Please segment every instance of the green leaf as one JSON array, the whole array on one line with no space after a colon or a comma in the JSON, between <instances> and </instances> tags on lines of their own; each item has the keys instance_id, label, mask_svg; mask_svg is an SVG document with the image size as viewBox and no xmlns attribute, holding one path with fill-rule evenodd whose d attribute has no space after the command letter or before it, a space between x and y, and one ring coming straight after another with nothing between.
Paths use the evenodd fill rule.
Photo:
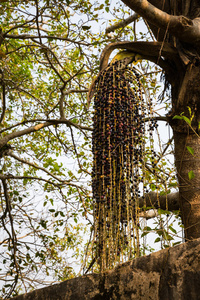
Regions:
<instances>
[{"instance_id":1,"label":"green leaf","mask_svg":"<svg viewBox=\"0 0 200 300\"><path fill-rule=\"evenodd\" d=\"M191 120L185 116L182 116L182 118L187 124L191 125Z\"/></svg>"},{"instance_id":2,"label":"green leaf","mask_svg":"<svg viewBox=\"0 0 200 300\"><path fill-rule=\"evenodd\" d=\"M174 240L174 238L165 231L165 239L169 241Z\"/></svg>"},{"instance_id":3,"label":"green leaf","mask_svg":"<svg viewBox=\"0 0 200 300\"><path fill-rule=\"evenodd\" d=\"M187 107L190 115L191 117L191 109L188 105Z\"/></svg>"},{"instance_id":4,"label":"green leaf","mask_svg":"<svg viewBox=\"0 0 200 300\"><path fill-rule=\"evenodd\" d=\"M141 238L147 235L148 234L150 233L148 232L144 232L141 234Z\"/></svg>"},{"instance_id":5,"label":"green leaf","mask_svg":"<svg viewBox=\"0 0 200 300\"><path fill-rule=\"evenodd\" d=\"M173 233L177 234L177 231L171 226L169 226L169 228Z\"/></svg>"},{"instance_id":6,"label":"green leaf","mask_svg":"<svg viewBox=\"0 0 200 300\"><path fill-rule=\"evenodd\" d=\"M156 185L154 184L150 184L150 187L152 191L155 191L156 189Z\"/></svg>"},{"instance_id":7,"label":"green leaf","mask_svg":"<svg viewBox=\"0 0 200 300\"><path fill-rule=\"evenodd\" d=\"M193 171L192 170L188 172L188 176L189 180L193 179L195 176Z\"/></svg>"},{"instance_id":8,"label":"green leaf","mask_svg":"<svg viewBox=\"0 0 200 300\"><path fill-rule=\"evenodd\" d=\"M179 245L181 242L180 241L178 242L173 243L173 246Z\"/></svg>"},{"instance_id":9,"label":"green leaf","mask_svg":"<svg viewBox=\"0 0 200 300\"><path fill-rule=\"evenodd\" d=\"M66 215L61 211L60 210L60 215L63 217Z\"/></svg>"},{"instance_id":10,"label":"green leaf","mask_svg":"<svg viewBox=\"0 0 200 300\"><path fill-rule=\"evenodd\" d=\"M152 231L152 228L148 226L146 226L146 228L145 226L143 230L146 231Z\"/></svg>"},{"instance_id":11,"label":"green leaf","mask_svg":"<svg viewBox=\"0 0 200 300\"><path fill-rule=\"evenodd\" d=\"M162 240L158 237L159 238L156 238L154 242L156 243L161 241Z\"/></svg>"},{"instance_id":12,"label":"green leaf","mask_svg":"<svg viewBox=\"0 0 200 300\"><path fill-rule=\"evenodd\" d=\"M88 30L92 27L91 26L87 26L83 25L82 28L84 30Z\"/></svg>"},{"instance_id":13,"label":"green leaf","mask_svg":"<svg viewBox=\"0 0 200 300\"><path fill-rule=\"evenodd\" d=\"M190 153L190 154L194 155L194 151L193 148L192 148L188 146L186 147L187 149Z\"/></svg>"},{"instance_id":14,"label":"green leaf","mask_svg":"<svg viewBox=\"0 0 200 300\"><path fill-rule=\"evenodd\" d=\"M78 123L78 119L77 118L73 118L75 119L72 119L73 124L74 123Z\"/></svg>"},{"instance_id":15,"label":"green leaf","mask_svg":"<svg viewBox=\"0 0 200 300\"><path fill-rule=\"evenodd\" d=\"M177 119L182 120L182 117L177 115L176 114L173 118L173 119Z\"/></svg>"}]
</instances>

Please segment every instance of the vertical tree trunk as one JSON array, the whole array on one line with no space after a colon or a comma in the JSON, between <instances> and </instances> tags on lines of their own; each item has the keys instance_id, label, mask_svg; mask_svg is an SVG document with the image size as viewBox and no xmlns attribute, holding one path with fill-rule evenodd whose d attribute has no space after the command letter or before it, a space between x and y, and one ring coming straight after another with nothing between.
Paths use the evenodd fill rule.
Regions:
<instances>
[{"instance_id":1,"label":"vertical tree trunk","mask_svg":"<svg viewBox=\"0 0 200 300\"><path fill-rule=\"evenodd\" d=\"M191 119L191 128L185 120L172 120L172 126L174 134L175 150L175 163L177 171L177 175L179 184L180 206L182 219L185 229L185 238L188 240L200 237L200 137L198 133L200 109L200 68L194 64L190 64L187 68L184 78L182 75L177 78L182 78L180 85L176 84L172 89L173 112L172 115L180 115L182 112L187 118ZM191 114L189 111L191 108Z\"/></svg>"},{"instance_id":2,"label":"vertical tree trunk","mask_svg":"<svg viewBox=\"0 0 200 300\"><path fill-rule=\"evenodd\" d=\"M194 134L180 133L174 132L175 152L175 163L177 170L177 174L179 183L180 205L182 219L185 229L185 236L186 240L200 237L200 138ZM187 149L188 145L194 152L193 156Z\"/></svg>"}]
</instances>

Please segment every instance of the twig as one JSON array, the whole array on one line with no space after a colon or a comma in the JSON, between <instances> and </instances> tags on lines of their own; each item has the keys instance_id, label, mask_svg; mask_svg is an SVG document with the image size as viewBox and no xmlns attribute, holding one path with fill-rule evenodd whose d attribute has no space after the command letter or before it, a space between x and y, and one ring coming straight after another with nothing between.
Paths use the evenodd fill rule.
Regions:
<instances>
[{"instance_id":1,"label":"twig","mask_svg":"<svg viewBox=\"0 0 200 300\"><path fill-rule=\"evenodd\" d=\"M4 76L2 70L0 70L0 72L2 75L1 81L2 89L2 112L0 118L0 124L3 120L5 115L6 107L6 102L5 91L5 87Z\"/></svg>"}]
</instances>

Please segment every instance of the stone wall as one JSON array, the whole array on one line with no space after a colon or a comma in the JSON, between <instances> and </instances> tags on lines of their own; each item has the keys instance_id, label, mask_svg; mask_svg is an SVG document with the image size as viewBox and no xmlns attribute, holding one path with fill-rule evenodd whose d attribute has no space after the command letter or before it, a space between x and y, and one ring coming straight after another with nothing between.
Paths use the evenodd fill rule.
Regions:
<instances>
[{"instance_id":1,"label":"stone wall","mask_svg":"<svg viewBox=\"0 0 200 300\"><path fill-rule=\"evenodd\" d=\"M110 299L117 300L128 300L132 299L143 300L174 300L196 300L200 299L200 238L192 241L185 243L175 247L162 250L147 256L141 257L120 265L116 268L103 274L91 274L69 280L22 295L12 298L14 300L99 300L106 300Z\"/></svg>"}]
</instances>

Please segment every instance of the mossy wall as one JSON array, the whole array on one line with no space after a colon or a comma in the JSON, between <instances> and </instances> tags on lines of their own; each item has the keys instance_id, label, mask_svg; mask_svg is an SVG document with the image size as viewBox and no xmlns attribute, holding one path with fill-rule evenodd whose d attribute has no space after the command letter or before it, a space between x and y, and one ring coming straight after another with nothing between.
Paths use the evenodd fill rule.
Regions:
<instances>
[{"instance_id":1,"label":"mossy wall","mask_svg":"<svg viewBox=\"0 0 200 300\"><path fill-rule=\"evenodd\" d=\"M159 251L150 255L141 257L120 265L113 270L101 274L91 274L73 279L41 289L36 290L30 293L12 298L14 300L91 300L106 300L110 299L117 300L128 300L132 299L143 300L192 300L196 300L200 299L200 238L177 246Z\"/></svg>"}]
</instances>

